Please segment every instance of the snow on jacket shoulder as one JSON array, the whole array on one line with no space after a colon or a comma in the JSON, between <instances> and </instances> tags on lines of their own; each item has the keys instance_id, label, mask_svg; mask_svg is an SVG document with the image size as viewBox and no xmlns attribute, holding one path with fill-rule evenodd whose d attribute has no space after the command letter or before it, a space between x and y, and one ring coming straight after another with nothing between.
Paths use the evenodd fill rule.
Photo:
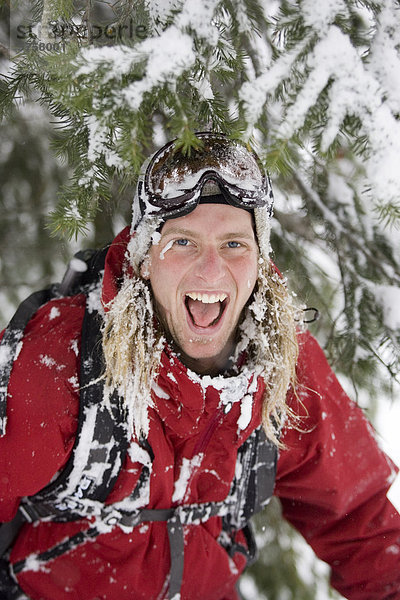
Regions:
<instances>
[{"instance_id":1,"label":"snow on jacket shoulder","mask_svg":"<svg viewBox=\"0 0 400 600\"><path fill-rule=\"evenodd\" d=\"M279 459L275 493L281 500L284 516L300 531L319 557L329 563L332 568L331 584L344 596L352 600L400 600L400 516L387 499L386 494L396 474L397 469L377 444L373 430L360 408L345 394L328 364L323 352L314 338L307 333L301 336L298 369L298 398L292 396L290 400L293 409L303 416L300 432L292 429L286 431L282 440L286 446Z\"/></svg>"},{"instance_id":2,"label":"snow on jacket shoulder","mask_svg":"<svg viewBox=\"0 0 400 600\"><path fill-rule=\"evenodd\" d=\"M0 441L0 521L8 521L14 516L21 497L31 495L43 488L66 463L74 442L79 404L78 380L81 325L85 308L85 297L81 295L71 298L53 300L39 309L27 325L18 358L14 363L9 386L7 433Z\"/></svg>"}]
</instances>

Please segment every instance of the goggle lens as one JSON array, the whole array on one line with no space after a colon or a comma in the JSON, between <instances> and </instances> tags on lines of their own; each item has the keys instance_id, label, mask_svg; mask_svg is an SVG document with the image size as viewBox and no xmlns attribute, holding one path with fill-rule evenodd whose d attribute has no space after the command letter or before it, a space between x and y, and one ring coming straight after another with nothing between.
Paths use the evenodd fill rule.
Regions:
<instances>
[{"instance_id":1,"label":"goggle lens","mask_svg":"<svg viewBox=\"0 0 400 600\"><path fill-rule=\"evenodd\" d=\"M145 200L155 207L157 213L181 213L190 211L196 206L205 182L212 179L226 192L233 205L245 208L251 208L272 205L272 193L268 176L256 154L241 143L231 140L222 134L199 133L195 135L202 143L200 148L191 150L190 155L185 155L175 146L175 142L170 143L156 153L147 167L144 180Z\"/></svg>"}]
</instances>

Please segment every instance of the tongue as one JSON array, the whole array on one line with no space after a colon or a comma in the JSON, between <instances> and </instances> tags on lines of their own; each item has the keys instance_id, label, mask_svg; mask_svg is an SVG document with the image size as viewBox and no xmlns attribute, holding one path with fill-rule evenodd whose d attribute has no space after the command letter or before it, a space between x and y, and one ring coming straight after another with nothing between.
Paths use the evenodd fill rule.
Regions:
<instances>
[{"instance_id":1,"label":"tongue","mask_svg":"<svg viewBox=\"0 0 400 600\"><path fill-rule=\"evenodd\" d=\"M189 298L188 301L188 308L193 320L195 325L202 327L207 327L211 325L215 319L217 319L220 313L220 302L210 303L204 303L198 300L194 300Z\"/></svg>"}]
</instances>

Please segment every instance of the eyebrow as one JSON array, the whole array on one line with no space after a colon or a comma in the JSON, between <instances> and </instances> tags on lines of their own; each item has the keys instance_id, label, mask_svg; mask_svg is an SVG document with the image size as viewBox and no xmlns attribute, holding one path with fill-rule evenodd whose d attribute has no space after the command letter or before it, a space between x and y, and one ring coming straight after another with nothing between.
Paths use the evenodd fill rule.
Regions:
<instances>
[{"instance_id":1,"label":"eyebrow","mask_svg":"<svg viewBox=\"0 0 400 600\"><path fill-rule=\"evenodd\" d=\"M198 233L192 230L178 227L173 227L161 237L166 237L172 235L176 235L178 234L184 236L190 237L199 235ZM237 238L253 240L255 239L254 233L250 234L242 231L238 231L234 232L229 232L223 235L220 239L235 239Z\"/></svg>"},{"instance_id":2,"label":"eyebrow","mask_svg":"<svg viewBox=\"0 0 400 600\"><path fill-rule=\"evenodd\" d=\"M172 227L172 228L167 231L169 232L163 233L162 232L162 237L166 236L179 234L180 235L186 236L190 236L194 235L194 232L188 229L181 228L177 227Z\"/></svg>"}]
</instances>

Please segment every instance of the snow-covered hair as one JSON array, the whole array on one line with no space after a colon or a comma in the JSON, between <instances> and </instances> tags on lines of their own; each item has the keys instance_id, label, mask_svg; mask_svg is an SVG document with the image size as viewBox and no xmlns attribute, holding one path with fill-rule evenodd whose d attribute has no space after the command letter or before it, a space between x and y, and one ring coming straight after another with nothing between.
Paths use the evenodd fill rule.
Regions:
<instances>
[{"instance_id":1,"label":"snow-covered hair","mask_svg":"<svg viewBox=\"0 0 400 600\"><path fill-rule=\"evenodd\" d=\"M131 268L124 278L118 294L110 304L106 313L103 334L103 343L106 366L106 389L117 388L121 396L126 399L127 406L136 435L148 434L148 423L147 408L152 405L151 389L158 370L162 351L166 342L161 327L155 326L156 318L150 283L140 275L141 267L146 259L152 243L157 243L163 221L159 217L140 214L138 219L138 199L136 194L134 205L132 235L127 251L127 258ZM268 438L278 444L278 433L288 413L286 399L288 388L295 383L295 369L298 353L295 318L297 311L283 279L269 259L270 243L270 210L263 208L254 208L254 217L256 233L259 250L259 266L257 282L250 303L245 307L242 321L239 326L239 337L236 349L236 357L245 350L247 357L246 368L252 369L256 376L262 376L266 383L263 405L263 424Z\"/></svg>"}]
</instances>

